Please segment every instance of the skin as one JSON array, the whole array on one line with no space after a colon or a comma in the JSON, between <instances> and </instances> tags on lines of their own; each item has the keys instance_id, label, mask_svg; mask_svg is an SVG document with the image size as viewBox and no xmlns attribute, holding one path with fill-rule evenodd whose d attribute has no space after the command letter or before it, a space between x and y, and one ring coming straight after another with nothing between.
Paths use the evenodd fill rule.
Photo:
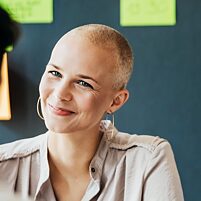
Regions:
<instances>
[{"instance_id":1,"label":"skin","mask_svg":"<svg viewBox=\"0 0 201 201\"><path fill-rule=\"evenodd\" d=\"M48 147L49 154L50 176L53 188L56 196L59 201L68 200L74 201L81 200L85 192L90 180L89 169L90 162L94 155L101 139L102 135L99 131L100 122L106 113L113 113L117 110L127 101L129 94L126 89L118 90L113 90L113 67L115 63L114 57L111 57L111 51L97 47L90 42L85 35L79 32L69 32L61 38L53 49L52 54L45 71L42 77L39 89L40 93L42 110L46 126L49 130Z\"/></svg>"}]
</instances>

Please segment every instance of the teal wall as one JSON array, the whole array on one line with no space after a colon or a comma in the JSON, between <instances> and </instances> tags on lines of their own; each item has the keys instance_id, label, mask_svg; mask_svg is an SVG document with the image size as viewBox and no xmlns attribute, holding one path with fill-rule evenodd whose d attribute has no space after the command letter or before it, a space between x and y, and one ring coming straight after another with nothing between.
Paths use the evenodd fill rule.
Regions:
<instances>
[{"instance_id":1,"label":"teal wall","mask_svg":"<svg viewBox=\"0 0 201 201\"><path fill-rule=\"evenodd\" d=\"M38 96L38 85L45 66L48 61L51 51L56 41L67 31L82 24L91 23L102 23L113 27L117 29L127 37L134 49L136 59L134 73L132 78L128 87L131 94L129 102L115 115L117 128L132 133L158 135L169 140L174 151L184 191L185 200L190 201L200 201L200 197L201 187L200 183L201 175L201 136L201 25L200 21L201 17L201 1L197 0L177 0L177 25L170 27L122 27L118 24L120 19L119 12L119 1L113 0L107 1L79 0L69 1L55 0L54 5L54 23L50 24L36 24L22 25L22 35L15 49L9 56L9 65L11 100L13 117L11 121L0 121L0 143L10 142L14 140L37 135L46 130L41 120L37 117L36 108L36 104Z\"/></svg>"}]
</instances>

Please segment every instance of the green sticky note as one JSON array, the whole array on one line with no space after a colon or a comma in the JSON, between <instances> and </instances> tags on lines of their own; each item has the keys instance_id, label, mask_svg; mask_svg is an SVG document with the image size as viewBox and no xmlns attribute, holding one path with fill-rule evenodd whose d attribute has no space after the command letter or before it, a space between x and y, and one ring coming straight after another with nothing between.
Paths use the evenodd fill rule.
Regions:
<instances>
[{"instance_id":1,"label":"green sticky note","mask_svg":"<svg viewBox=\"0 0 201 201\"><path fill-rule=\"evenodd\" d=\"M21 23L51 23L53 20L53 0L0 0L0 5L8 11L15 20Z\"/></svg>"},{"instance_id":2,"label":"green sticky note","mask_svg":"<svg viewBox=\"0 0 201 201\"><path fill-rule=\"evenodd\" d=\"M161 26L175 25L176 23L176 0L120 0L120 24L123 26Z\"/></svg>"}]
</instances>

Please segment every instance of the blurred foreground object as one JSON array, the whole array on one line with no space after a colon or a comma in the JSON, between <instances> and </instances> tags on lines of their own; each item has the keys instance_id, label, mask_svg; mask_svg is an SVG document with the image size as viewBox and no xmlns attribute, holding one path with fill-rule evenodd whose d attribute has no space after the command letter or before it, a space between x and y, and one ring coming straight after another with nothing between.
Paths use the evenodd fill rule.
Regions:
<instances>
[{"instance_id":1,"label":"blurred foreground object","mask_svg":"<svg viewBox=\"0 0 201 201\"><path fill-rule=\"evenodd\" d=\"M5 10L0 7L0 63L1 65L3 55L6 51L6 49L9 45L10 46L14 45L19 37L20 33L19 24L13 20Z\"/></svg>"},{"instance_id":2,"label":"blurred foreground object","mask_svg":"<svg viewBox=\"0 0 201 201\"><path fill-rule=\"evenodd\" d=\"M1 69L0 73L1 75L0 93L0 120L10 120L11 118L10 98L9 91L9 86L8 73L8 69L7 54L5 53L3 57Z\"/></svg>"},{"instance_id":3,"label":"blurred foreground object","mask_svg":"<svg viewBox=\"0 0 201 201\"><path fill-rule=\"evenodd\" d=\"M20 34L18 23L13 20L5 10L0 7L0 120L10 120L11 118L10 99L9 92L8 71L8 67L7 56L6 51L11 50L13 46L17 40Z\"/></svg>"}]
</instances>

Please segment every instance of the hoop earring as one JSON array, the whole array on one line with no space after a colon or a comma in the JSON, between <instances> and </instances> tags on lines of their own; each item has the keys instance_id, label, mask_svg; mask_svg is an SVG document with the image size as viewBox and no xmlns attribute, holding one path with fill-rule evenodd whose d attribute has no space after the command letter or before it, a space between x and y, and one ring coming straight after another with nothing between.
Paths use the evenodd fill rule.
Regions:
<instances>
[{"instance_id":1,"label":"hoop earring","mask_svg":"<svg viewBox=\"0 0 201 201\"><path fill-rule=\"evenodd\" d=\"M43 120L45 119L43 118L41 109L40 108L39 110L40 106L41 97L39 97L37 101L37 113L39 117ZM40 112L41 110L41 114Z\"/></svg>"},{"instance_id":2,"label":"hoop earring","mask_svg":"<svg viewBox=\"0 0 201 201\"><path fill-rule=\"evenodd\" d=\"M114 113L110 112L112 113L107 113L106 120L109 120L108 116L111 115L112 117L112 122L113 128L115 126L114 115Z\"/></svg>"},{"instance_id":3,"label":"hoop earring","mask_svg":"<svg viewBox=\"0 0 201 201\"><path fill-rule=\"evenodd\" d=\"M114 117L114 113L110 112L112 113L107 113L106 121L107 120L109 120L108 116L111 115L112 117L112 122L111 122L113 127L112 130L112 131L111 135L110 140L113 139L114 135L115 122Z\"/></svg>"}]
</instances>

